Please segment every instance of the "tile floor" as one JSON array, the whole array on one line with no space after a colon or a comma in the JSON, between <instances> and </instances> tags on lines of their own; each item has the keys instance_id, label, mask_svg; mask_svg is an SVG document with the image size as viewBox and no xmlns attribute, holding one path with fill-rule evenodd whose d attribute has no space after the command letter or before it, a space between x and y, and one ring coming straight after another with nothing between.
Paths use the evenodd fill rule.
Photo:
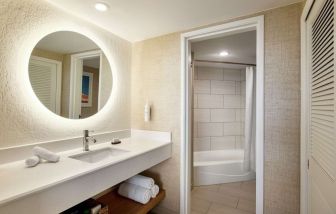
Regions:
<instances>
[{"instance_id":1,"label":"tile floor","mask_svg":"<svg viewBox=\"0 0 336 214\"><path fill-rule=\"evenodd\" d=\"M191 214L251 214L255 213L255 180L251 181L231 183L215 185L194 187L191 194L192 195L191 202Z\"/></svg>"}]
</instances>

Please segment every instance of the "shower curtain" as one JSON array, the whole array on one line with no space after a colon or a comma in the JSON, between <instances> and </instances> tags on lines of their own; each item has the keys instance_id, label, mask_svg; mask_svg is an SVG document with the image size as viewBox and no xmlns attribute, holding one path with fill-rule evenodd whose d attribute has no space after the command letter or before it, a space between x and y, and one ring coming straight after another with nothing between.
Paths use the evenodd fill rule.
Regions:
<instances>
[{"instance_id":1,"label":"shower curtain","mask_svg":"<svg viewBox=\"0 0 336 214\"><path fill-rule=\"evenodd\" d=\"M255 82L256 76L254 67L247 67L246 70L246 91L245 122L245 131L244 154L244 170L249 171L255 171L255 122L256 118L255 117L256 110L255 95L256 97L255 88Z\"/></svg>"}]
</instances>

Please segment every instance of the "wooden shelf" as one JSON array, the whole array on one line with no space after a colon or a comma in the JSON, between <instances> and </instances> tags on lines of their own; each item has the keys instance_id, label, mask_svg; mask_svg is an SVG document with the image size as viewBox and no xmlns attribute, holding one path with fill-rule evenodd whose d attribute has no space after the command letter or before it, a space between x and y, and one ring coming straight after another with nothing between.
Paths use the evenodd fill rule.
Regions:
<instances>
[{"instance_id":1,"label":"wooden shelf","mask_svg":"<svg viewBox=\"0 0 336 214\"><path fill-rule=\"evenodd\" d=\"M97 201L105 204L108 205L109 214L146 214L154 208L160 202L164 199L165 195L165 190L160 190L159 195L158 193L157 197L151 199L147 204L143 204L139 203L127 198L123 197L118 194L116 190L114 190L96 199Z\"/></svg>"}]
</instances>

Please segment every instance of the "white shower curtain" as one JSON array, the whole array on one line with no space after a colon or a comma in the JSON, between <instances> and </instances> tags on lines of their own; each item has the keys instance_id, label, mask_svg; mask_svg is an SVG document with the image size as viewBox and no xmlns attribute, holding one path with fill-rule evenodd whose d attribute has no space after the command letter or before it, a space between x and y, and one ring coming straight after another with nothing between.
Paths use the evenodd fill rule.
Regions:
<instances>
[{"instance_id":1,"label":"white shower curtain","mask_svg":"<svg viewBox=\"0 0 336 214\"><path fill-rule=\"evenodd\" d=\"M255 119L256 121L255 114L256 110L255 106L255 95L256 97L255 88L255 68L253 67L247 67L246 70L246 93L245 120L245 132L244 155L244 170L249 171L255 171Z\"/></svg>"}]
</instances>

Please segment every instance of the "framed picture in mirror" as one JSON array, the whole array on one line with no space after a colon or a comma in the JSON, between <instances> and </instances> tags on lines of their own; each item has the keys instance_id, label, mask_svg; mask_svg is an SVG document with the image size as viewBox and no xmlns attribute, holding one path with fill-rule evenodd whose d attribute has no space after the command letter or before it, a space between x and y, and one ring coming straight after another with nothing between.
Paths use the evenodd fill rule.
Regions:
<instances>
[{"instance_id":1,"label":"framed picture in mirror","mask_svg":"<svg viewBox=\"0 0 336 214\"><path fill-rule=\"evenodd\" d=\"M83 72L82 81L82 107L92 107L92 96L93 78L93 73L85 72Z\"/></svg>"}]
</instances>

